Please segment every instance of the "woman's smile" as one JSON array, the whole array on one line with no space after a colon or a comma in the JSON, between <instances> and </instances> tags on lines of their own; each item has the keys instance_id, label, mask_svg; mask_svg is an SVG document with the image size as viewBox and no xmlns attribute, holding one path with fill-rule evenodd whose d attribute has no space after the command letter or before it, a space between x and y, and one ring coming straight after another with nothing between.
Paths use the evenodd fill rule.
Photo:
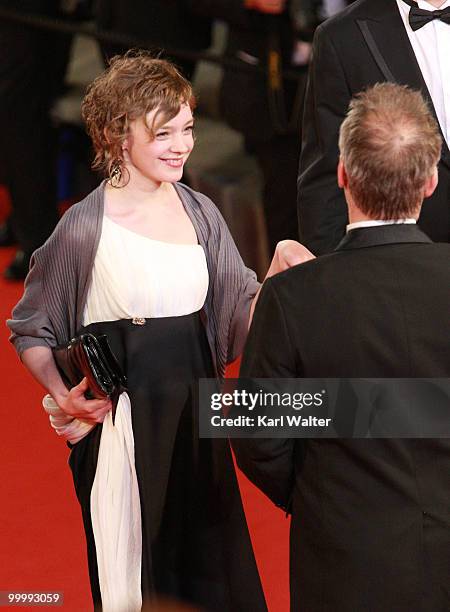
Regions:
<instances>
[{"instance_id":1,"label":"woman's smile","mask_svg":"<svg viewBox=\"0 0 450 612\"><path fill-rule=\"evenodd\" d=\"M178 168L184 165L185 160L184 157L180 157L182 158L160 158L160 160L169 166L174 168Z\"/></svg>"}]
</instances>

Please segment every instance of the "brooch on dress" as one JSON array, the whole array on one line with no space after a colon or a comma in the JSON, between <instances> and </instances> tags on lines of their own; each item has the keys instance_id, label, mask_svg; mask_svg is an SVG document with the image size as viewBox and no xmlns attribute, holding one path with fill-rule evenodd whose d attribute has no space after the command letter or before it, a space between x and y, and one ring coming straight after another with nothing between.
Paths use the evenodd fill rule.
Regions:
<instances>
[{"instance_id":1,"label":"brooch on dress","mask_svg":"<svg viewBox=\"0 0 450 612\"><path fill-rule=\"evenodd\" d=\"M137 325L141 325L141 326L146 324L146 319L141 317L133 317L132 320L132 324Z\"/></svg>"}]
</instances>

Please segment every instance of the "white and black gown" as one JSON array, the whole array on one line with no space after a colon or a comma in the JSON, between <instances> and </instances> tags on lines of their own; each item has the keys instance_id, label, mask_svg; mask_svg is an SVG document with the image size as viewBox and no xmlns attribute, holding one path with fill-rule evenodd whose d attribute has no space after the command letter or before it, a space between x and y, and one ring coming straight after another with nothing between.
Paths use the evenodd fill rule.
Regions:
<instances>
[{"instance_id":1,"label":"white and black gown","mask_svg":"<svg viewBox=\"0 0 450 612\"><path fill-rule=\"evenodd\" d=\"M264 599L248 532L228 442L223 440L198 439L198 378L214 376L210 350L201 318L201 310L208 290L208 273L205 255L201 246L170 244L153 240L122 227L105 216L83 320L84 329L97 333L105 333L128 379L128 392L119 399L115 428L108 414L105 423L94 428L72 448L70 461L77 493L82 509L87 539L90 577L94 603L100 608L103 596L104 608L120 612L132 611L139 607L133 590L140 589L144 603L156 594L196 604L205 610L227 612L266 610ZM133 563L140 562L139 576L125 580L130 605L117 603L118 595L109 594L110 602L105 606L106 591L117 579L99 576L99 557L115 566L115 557L121 554L133 573ZM134 467L137 478L138 497L128 499L119 485L118 493L110 493L110 484L123 468L125 479L133 480ZM121 438L120 444L131 464L116 462L109 448L108 436ZM108 522L102 541L95 533L96 513L105 515ZM123 443L120 431L122 417L129 420L128 440ZM106 498L120 496L120 505L110 512ZM134 560L129 558L140 545L141 551ZM103 478L103 490L99 490L96 481ZM123 524L126 536L116 536ZM99 447L104 458L100 467Z\"/></svg>"}]
</instances>

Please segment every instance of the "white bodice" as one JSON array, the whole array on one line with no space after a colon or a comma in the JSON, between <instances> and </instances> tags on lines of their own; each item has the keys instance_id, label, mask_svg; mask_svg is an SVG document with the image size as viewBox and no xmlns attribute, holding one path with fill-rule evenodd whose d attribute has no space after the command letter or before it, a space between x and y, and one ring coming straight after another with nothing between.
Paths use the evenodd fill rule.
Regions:
<instances>
[{"instance_id":1,"label":"white bodice","mask_svg":"<svg viewBox=\"0 0 450 612\"><path fill-rule=\"evenodd\" d=\"M91 284L88 293L83 319L84 326L94 322L124 319L181 316L196 312L202 308L206 298L208 287L208 272L205 254L201 245L174 244L154 240L127 229L104 216L101 236L93 267Z\"/></svg>"}]
</instances>

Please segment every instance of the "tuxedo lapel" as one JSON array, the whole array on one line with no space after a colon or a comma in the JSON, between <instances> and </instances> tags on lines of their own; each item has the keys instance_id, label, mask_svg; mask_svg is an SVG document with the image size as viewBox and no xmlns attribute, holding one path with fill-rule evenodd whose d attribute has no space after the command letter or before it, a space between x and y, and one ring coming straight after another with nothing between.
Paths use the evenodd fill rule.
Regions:
<instances>
[{"instance_id":1,"label":"tuxedo lapel","mask_svg":"<svg viewBox=\"0 0 450 612\"><path fill-rule=\"evenodd\" d=\"M391 244L410 243L432 243L432 241L420 230L416 224L392 224L390 225L383 225L354 229L348 232L336 248L336 251L364 248Z\"/></svg>"},{"instance_id":2,"label":"tuxedo lapel","mask_svg":"<svg viewBox=\"0 0 450 612\"><path fill-rule=\"evenodd\" d=\"M435 119L439 123L429 91L425 82L406 31L395 0L372 0L368 5L367 17L356 19L357 24L369 49L386 80L404 84L421 91L434 115ZM441 130L443 144L442 161L450 168L450 152Z\"/></svg>"},{"instance_id":3,"label":"tuxedo lapel","mask_svg":"<svg viewBox=\"0 0 450 612\"><path fill-rule=\"evenodd\" d=\"M374 53L373 43L379 55L375 54L374 58L388 81L392 75L397 83L408 85L416 89L421 89L429 99L429 94L399 12L396 0L378 0L371 2L365 19L357 19L357 23L372 54ZM380 65L380 56L390 72L385 74L384 66ZM369 43L372 36L372 45Z\"/></svg>"}]
</instances>

